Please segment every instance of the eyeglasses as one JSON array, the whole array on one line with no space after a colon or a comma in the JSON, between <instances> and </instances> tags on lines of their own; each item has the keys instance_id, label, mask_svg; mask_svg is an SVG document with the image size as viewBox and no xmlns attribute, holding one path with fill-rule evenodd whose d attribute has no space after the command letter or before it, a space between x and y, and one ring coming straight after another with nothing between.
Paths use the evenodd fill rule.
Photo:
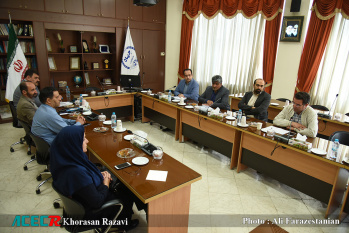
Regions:
<instances>
[{"instance_id":1,"label":"eyeglasses","mask_svg":"<svg viewBox=\"0 0 349 233\"><path fill-rule=\"evenodd\" d=\"M296 104L296 103L292 101L292 104L297 107L300 107L304 105L305 104L299 105L301 104Z\"/></svg>"}]
</instances>

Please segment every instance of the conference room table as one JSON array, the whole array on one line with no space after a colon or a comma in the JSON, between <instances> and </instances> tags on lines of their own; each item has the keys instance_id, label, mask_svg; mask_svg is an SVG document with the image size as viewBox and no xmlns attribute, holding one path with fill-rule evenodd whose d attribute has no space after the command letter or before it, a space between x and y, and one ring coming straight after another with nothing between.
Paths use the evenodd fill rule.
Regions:
<instances>
[{"instance_id":1,"label":"conference room table","mask_svg":"<svg viewBox=\"0 0 349 233\"><path fill-rule=\"evenodd\" d=\"M103 125L98 121L91 121L89 125L85 127L86 137L89 141L88 146L88 154L91 160L95 158L106 167L130 190L144 203L148 205L148 232L156 232L160 233L173 232L187 232L188 228L191 184L201 179L201 175L165 153L161 160L156 160L146 154L140 149L128 141L124 140L124 136L128 134L127 132L119 133L113 132L109 126L108 131L103 133L92 130ZM164 171L168 172L166 182L160 181L147 180L147 176L150 170ZM133 149L135 153L135 157L129 158L121 158L117 156L117 152L125 148L129 148ZM145 157L150 160L146 165L140 166L135 165L131 160L136 157ZM113 166L126 162L130 162L132 166L119 170Z\"/></svg>"},{"instance_id":2,"label":"conference room table","mask_svg":"<svg viewBox=\"0 0 349 233\"><path fill-rule=\"evenodd\" d=\"M334 113L330 119L325 118L321 117L318 117L318 133L319 135L323 135L328 137L333 133L337 131L349 131L349 117L343 114L338 114L339 118L337 120ZM271 121L282 111L286 103L278 100L272 99L268 108L268 119ZM231 110L238 110L238 104L241 100L243 96L242 94L234 94L230 95Z\"/></svg>"},{"instance_id":3,"label":"conference room table","mask_svg":"<svg viewBox=\"0 0 349 233\"><path fill-rule=\"evenodd\" d=\"M311 152L301 150L266 136L262 131L257 131L255 127L250 126L246 128L235 126L228 124L225 118L222 121L205 116L195 111L191 108L180 106L176 103L160 100L146 94L142 94L143 113L144 117L141 119L145 122L153 117L150 110L155 112L162 108L163 118L170 116L177 125L176 132L181 143L186 136L195 141L198 140L205 146L215 149L215 146L220 148L227 147L230 151L230 155L231 161L230 167L233 168L237 166L237 172L241 172L248 167L250 167L267 175L316 199L328 204L325 216L326 218L336 208L340 205L342 199L345 192L346 183L349 177L349 166L343 163L333 161L325 156L319 156ZM320 148L329 152L332 144L327 140L319 138L309 138L308 141L312 143L314 148ZM349 149L341 145L344 149L340 151L345 154ZM263 122L263 128L273 124ZM249 121L262 122L256 119L250 119ZM219 140L226 142L226 144L222 144ZM172 113L167 115L171 109Z\"/></svg>"}]
</instances>

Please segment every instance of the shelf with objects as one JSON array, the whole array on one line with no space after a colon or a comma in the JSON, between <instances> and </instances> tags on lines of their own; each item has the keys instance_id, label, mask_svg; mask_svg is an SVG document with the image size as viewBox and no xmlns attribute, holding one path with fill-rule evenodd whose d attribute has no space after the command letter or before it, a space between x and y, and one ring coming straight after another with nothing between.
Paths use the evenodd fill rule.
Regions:
<instances>
[{"instance_id":1,"label":"shelf with objects","mask_svg":"<svg viewBox=\"0 0 349 233\"><path fill-rule=\"evenodd\" d=\"M51 82L53 86L58 87L61 91L65 91L67 85L68 85L72 93L77 93L86 92L88 87L94 87L98 89L102 89L100 82L105 83L106 82L111 85L115 83L115 59L115 45L116 41L115 36L115 29L111 32L82 31L66 30L46 29L46 40L47 56Z\"/></svg>"},{"instance_id":2,"label":"shelf with objects","mask_svg":"<svg viewBox=\"0 0 349 233\"><path fill-rule=\"evenodd\" d=\"M32 21L18 21L13 20L12 24L21 48L26 58L28 67L37 71L38 69L38 65L36 55L36 51L35 40L33 32L33 25ZM0 20L0 90L5 93L6 92L7 74L7 57L8 53L9 33L9 20L2 19L4 20ZM10 122L12 121L12 117L8 117L1 109L0 120L0 124ZM5 109L9 105L3 99L1 102L1 107Z\"/></svg>"}]
</instances>

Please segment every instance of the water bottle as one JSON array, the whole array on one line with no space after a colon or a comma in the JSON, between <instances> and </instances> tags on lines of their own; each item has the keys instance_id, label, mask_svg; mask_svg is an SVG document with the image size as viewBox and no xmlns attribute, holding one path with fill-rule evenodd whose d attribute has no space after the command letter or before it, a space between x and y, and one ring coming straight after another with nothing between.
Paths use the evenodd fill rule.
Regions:
<instances>
[{"instance_id":1,"label":"water bottle","mask_svg":"<svg viewBox=\"0 0 349 233\"><path fill-rule=\"evenodd\" d=\"M171 91L172 90L169 90L168 95L168 102L171 102L171 96L172 98Z\"/></svg>"},{"instance_id":2,"label":"water bottle","mask_svg":"<svg viewBox=\"0 0 349 233\"><path fill-rule=\"evenodd\" d=\"M80 94L79 101L79 106L81 107L82 106L83 98L82 94Z\"/></svg>"},{"instance_id":3,"label":"water bottle","mask_svg":"<svg viewBox=\"0 0 349 233\"><path fill-rule=\"evenodd\" d=\"M70 90L68 86L66 86L66 95L67 101L70 101Z\"/></svg>"},{"instance_id":4,"label":"water bottle","mask_svg":"<svg viewBox=\"0 0 349 233\"><path fill-rule=\"evenodd\" d=\"M332 145L332 152L330 158L336 160L337 158L338 151L339 145L339 140L337 139L336 138Z\"/></svg>"},{"instance_id":5,"label":"water bottle","mask_svg":"<svg viewBox=\"0 0 349 233\"><path fill-rule=\"evenodd\" d=\"M237 122L238 124L241 123L242 115L242 111L240 108L239 111L237 115Z\"/></svg>"},{"instance_id":6,"label":"water bottle","mask_svg":"<svg viewBox=\"0 0 349 233\"><path fill-rule=\"evenodd\" d=\"M115 112L113 112L111 118L111 126L113 129L116 128L117 124L117 120L116 117Z\"/></svg>"}]
</instances>

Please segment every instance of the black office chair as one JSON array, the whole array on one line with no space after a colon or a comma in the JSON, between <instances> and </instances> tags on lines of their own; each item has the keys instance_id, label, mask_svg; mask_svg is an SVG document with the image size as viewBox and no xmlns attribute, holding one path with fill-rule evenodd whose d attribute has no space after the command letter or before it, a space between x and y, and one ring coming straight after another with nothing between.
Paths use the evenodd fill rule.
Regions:
<instances>
[{"instance_id":1,"label":"black office chair","mask_svg":"<svg viewBox=\"0 0 349 233\"><path fill-rule=\"evenodd\" d=\"M86 214L85 209L82 204L75 200L64 195L57 190L53 184L52 185L53 189L56 191L59 196L61 201L63 202L63 218L72 218L73 221L78 220L83 220ZM108 208L114 208L119 205L119 210L115 216L113 220L116 220L123 208L122 200L118 199L114 199L107 202L100 208L92 211L91 215L99 215L100 213L104 211ZM95 229L96 232L108 232L112 225L110 225L106 228L102 229L97 229L91 225L90 228L86 226L83 227L79 226L65 225L64 228L69 232L80 232ZM55 208L59 208L59 203L57 206L57 199L56 199L53 204Z\"/></svg>"},{"instance_id":2,"label":"black office chair","mask_svg":"<svg viewBox=\"0 0 349 233\"><path fill-rule=\"evenodd\" d=\"M333 140L338 139L340 144L342 144L348 146L349 146L349 132L345 131L337 131L333 133L332 133L329 138L330 141L335 141Z\"/></svg>"},{"instance_id":3,"label":"black office chair","mask_svg":"<svg viewBox=\"0 0 349 233\"><path fill-rule=\"evenodd\" d=\"M349 116L349 113L344 114L347 116Z\"/></svg>"},{"instance_id":4,"label":"black office chair","mask_svg":"<svg viewBox=\"0 0 349 233\"><path fill-rule=\"evenodd\" d=\"M28 150L27 154L30 155L31 155L31 147L33 146L35 147L34 141L32 140L30 136L31 132L31 128L29 124L20 120L17 121L23 126L23 127L26 133L25 140L27 142L28 146ZM29 161L24 164L23 169L26 170L28 169L27 166L30 163L36 160L35 155L33 155Z\"/></svg>"},{"instance_id":5,"label":"black office chair","mask_svg":"<svg viewBox=\"0 0 349 233\"><path fill-rule=\"evenodd\" d=\"M286 98L280 98L276 99L276 100L284 102L286 102L288 100L291 104L292 101Z\"/></svg>"},{"instance_id":6,"label":"black office chair","mask_svg":"<svg viewBox=\"0 0 349 233\"><path fill-rule=\"evenodd\" d=\"M13 127L18 128L22 128L22 126L18 124L17 112L15 107L12 100L11 102L10 100L9 104L12 116L13 122ZM13 143L10 147L10 152L14 152L14 151L13 147L18 144L23 144L25 142L25 138L21 136L20 141Z\"/></svg>"},{"instance_id":7,"label":"black office chair","mask_svg":"<svg viewBox=\"0 0 349 233\"><path fill-rule=\"evenodd\" d=\"M38 164L47 166L46 167L46 169L38 175L36 179L39 181L42 179L42 175L48 174L50 177L43 181L37 186L36 191L37 194L40 194L40 187L53 177L51 175L51 174L49 170L50 150L50 145L43 139L31 133L30 134L30 135L36 146L36 159L38 163Z\"/></svg>"},{"instance_id":8,"label":"black office chair","mask_svg":"<svg viewBox=\"0 0 349 233\"><path fill-rule=\"evenodd\" d=\"M322 111L328 111L330 110L326 107L321 105L311 105L312 108L315 109Z\"/></svg>"}]
</instances>

